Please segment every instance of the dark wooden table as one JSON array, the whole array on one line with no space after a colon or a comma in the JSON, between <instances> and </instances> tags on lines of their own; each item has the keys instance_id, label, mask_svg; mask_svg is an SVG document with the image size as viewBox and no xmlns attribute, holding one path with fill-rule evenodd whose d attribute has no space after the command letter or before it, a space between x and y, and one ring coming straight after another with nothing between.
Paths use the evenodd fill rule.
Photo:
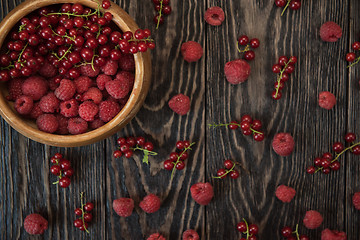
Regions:
<instances>
[{"instance_id":1,"label":"dark wooden table","mask_svg":"<svg viewBox=\"0 0 360 240\"><path fill-rule=\"evenodd\" d=\"M240 234L234 227L243 217L260 226L259 239L280 239L280 229L287 224L294 227L298 222L300 232L308 235L313 239L320 239L321 231L326 228L342 230L347 233L350 240L359 239L360 212L355 210L351 202L353 193L360 191L360 158L348 153L341 159L341 171L327 175L307 175L304 169L311 164L313 158L331 149L332 142L342 140L345 132L352 131L360 135L359 116L359 65L347 70L344 58L352 42L359 40L360 18L360 2L356 0L308 0L303 2L300 11L288 11L280 18L281 9L275 6L273 0L229 0L225 1L193 0L171 0L173 11L158 31L152 21L154 13L152 1L123 0L115 1L135 18L140 27L152 29L157 46L153 53L153 82L144 106L127 127L114 136L92 145L75 148L61 148L46 146L27 139L15 131L2 118L1 122L0 209L1 239L128 239L141 240L155 232L160 232L169 239L179 239L186 229L195 229L203 239L240 239ZM256 59L251 62L252 72L247 82L236 86L230 85L225 79L223 71L225 62L239 58L235 42L241 34L259 38L262 44L256 51ZM150 165L141 164L141 155L137 154L131 159L114 159L111 154L116 148L117 136L142 135L154 142L158 156L150 159ZM206 124L216 122L227 122L239 118L246 113L262 120L267 139L259 143L237 131L222 129L209 129ZM285 87L282 99L276 102L271 99L271 92L277 76L271 72L271 67L280 55L297 55L299 60L295 72ZM197 143L191 153L185 169L176 173L174 178L170 181L170 172L163 170L163 162L174 148L176 140L188 139ZM70 188L63 189L51 183L56 179L49 174L50 158L55 152L61 152L72 161L75 171ZM75 218L74 209L80 205L79 195L84 190L87 199L95 203L94 220L89 228L90 235L80 231L72 225ZM200 181L209 181L214 185L215 197L207 207L197 205L190 196L190 185ZM290 132L296 141L295 152L286 158L276 155L271 148L272 137L279 132ZM27 234L22 227L25 216L34 212L40 213L49 220L49 228L43 236L34 237ZM213 180L213 176L228 157L239 162L249 171L242 171L239 179ZM189 40L198 41L204 48L204 55L199 62L189 64L182 59L180 52L181 43ZM322 23L331 20L337 22L343 29L343 37L337 43L325 43L320 40L319 29ZM175 115L167 105L169 98L178 93L183 93L191 98L191 112L184 116ZM120 197L132 197L136 204L134 212L129 218L120 218L112 209L112 201ZM220 27L213 27L204 22L204 11L211 6L221 6L225 11L226 19ZM161 209L153 214L147 214L140 210L138 203L148 193L158 194L162 201ZM324 217L323 223L318 230L307 230L302 223L305 212L311 209L319 211ZM276 199L274 193L280 183L296 188L297 195L291 203L285 204ZM335 108L329 111L320 108L317 104L317 94L322 91L332 91L338 100ZM2 0L0 7L1 19L21 1Z\"/></svg>"}]
</instances>

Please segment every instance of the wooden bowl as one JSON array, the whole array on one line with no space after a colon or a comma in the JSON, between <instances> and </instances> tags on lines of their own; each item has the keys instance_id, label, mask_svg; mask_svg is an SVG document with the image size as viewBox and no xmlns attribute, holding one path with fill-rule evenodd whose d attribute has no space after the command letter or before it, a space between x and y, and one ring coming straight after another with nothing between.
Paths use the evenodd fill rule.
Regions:
<instances>
[{"instance_id":1,"label":"wooden bowl","mask_svg":"<svg viewBox=\"0 0 360 240\"><path fill-rule=\"evenodd\" d=\"M149 51L142 53L138 53L134 55L135 63L135 81L134 86L128 101L121 111L109 122L97 129L78 135L59 135L46 133L38 130L35 121L22 117L14 110L13 103L6 100L7 92L7 88L6 84L0 83L0 114L12 127L25 136L35 141L54 146L67 147L72 147L85 145L93 143L103 139L115 133L125 126L136 114L143 104L149 88L151 75L151 61ZM0 48L2 45L7 35L20 19L39 8L50 5L66 3L79 3L93 9L97 9L98 3L91 0L26 0L7 15L0 24ZM123 31L129 31L133 32L139 28L134 20L122 9L117 5L111 2L111 7L105 11L112 13L114 23Z\"/></svg>"}]
</instances>

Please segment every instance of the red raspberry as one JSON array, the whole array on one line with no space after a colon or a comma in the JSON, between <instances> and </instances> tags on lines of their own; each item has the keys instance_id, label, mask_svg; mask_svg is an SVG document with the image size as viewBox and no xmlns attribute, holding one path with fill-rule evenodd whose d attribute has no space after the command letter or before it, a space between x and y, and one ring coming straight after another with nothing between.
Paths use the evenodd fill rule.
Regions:
<instances>
[{"instance_id":1,"label":"red raspberry","mask_svg":"<svg viewBox=\"0 0 360 240\"><path fill-rule=\"evenodd\" d=\"M291 154L293 152L295 143L293 137L288 133L279 133L275 135L272 143L272 147L273 149L278 155L283 156L287 156Z\"/></svg>"},{"instance_id":2,"label":"red raspberry","mask_svg":"<svg viewBox=\"0 0 360 240\"><path fill-rule=\"evenodd\" d=\"M103 98L103 94L102 93L98 88L94 87L93 87L88 90L88 91L83 94L82 99L84 101L88 100L92 100L95 104L100 104Z\"/></svg>"},{"instance_id":3,"label":"red raspberry","mask_svg":"<svg viewBox=\"0 0 360 240\"><path fill-rule=\"evenodd\" d=\"M58 99L63 101L71 99L74 95L76 91L76 88L74 83L73 82L73 81L66 79L62 79L60 83L60 86L54 91L55 95Z\"/></svg>"},{"instance_id":4,"label":"red raspberry","mask_svg":"<svg viewBox=\"0 0 360 240\"><path fill-rule=\"evenodd\" d=\"M251 67L245 60L239 59L225 63L224 71L227 81L232 84L238 84L246 81L248 78L251 72Z\"/></svg>"},{"instance_id":5,"label":"red raspberry","mask_svg":"<svg viewBox=\"0 0 360 240\"><path fill-rule=\"evenodd\" d=\"M289 203L294 197L296 193L296 191L292 188L284 185L280 185L276 190L275 194L277 198L283 202Z\"/></svg>"},{"instance_id":6,"label":"red raspberry","mask_svg":"<svg viewBox=\"0 0 360 240\"><path fill-rule=\"evenodd\" d=\"M53 133L57 130L59 125L56 117L52 114L42 114L37 118L36 123L39 130L49 133Z\"/></svg>"},{"instance_id":7,"label":"red raspberry","mask_svg":"<svg viewBox=\"0 0 360 240\"><path fill-rule=\"evenodd\" d=\"M76 88L76 92L79 93L83 93L87 91L93 84L93 82L89 77L85 76L81 76L73 81L75 82L74 83Z\"/></svg>"},{"instance_id":8,"label":"red raspberry","mask_svg":"<svg viewBox=\"0 0 360 240\"><path fill-rule=\"evenodd\" d=\"M331 93L327 91L326 91L319 93L319 97L318 102L320 107L328 110L332 109L335 106L336 102L336 97Z\"/></svg>"},{"instance_id":9,"label":"red raspberry","mask_svg":"<svg viewBox=\"0 0 360 240\"><path fill-rule=\"evenodd\" d=\"M78 111L79 105L78 101L74 100L76 99L72 99L70 100L64 101L60 103L60 113L64 116L68 118L70 117L74 117L78 115Z\"/></svg>"},{"instance_id":10,"label":"red raspberry","mask_svg":"<svg viewBox=\"0 0 360 240\"><path fill-rule=\"evenodd\" d=\"M39 116L43 114L43 112L40 107L39 102L35 102L37 103L34 103L33 107L29 115L29 117L33 119L37 119Z\"/></svg>"},{"instance_id":11,"label":"red raspberry","mask_svg":"<svg viewBox=\"0 0 360 240\"><path fill-rule=\"evenodd\" d=\"M134 208L134 201L130 198L121 198L113 201L113 208L116 213L120 216L123 217L127 217L131 216L132 213Z\"/></svg>"},{"instance_id":12,"label":"red raspberry","mask_svg":"<svg viewBox=\"0 0 360 240\"><path fill-rule=\"evenodd\" d=\"M84 65L80 67L81 74L89 77L95 77L99 75L100 69L98 67L94 66L94 70L91 65L92 64L86 64L88 65Z\"/></svg>"},{"instance_id":13,"label":"red raspberry","mask_svg":"<svg viewBox=\"0 0 360 240\"><path fill-rule=\"evenodd\" d=\"M328 21L323 24L320 29L320 36L323 41L330 42L336 42L342 35L342 29L339 25L334 22L330 21Z\"/></svg>"},{"instance_id":14,"label":"red raspberry","mask_svg":"<svg viewBox=\"0 0 360 240\"><path fill-rule=\"evenodd\" d=\"M58 121L59 125L58 130L55 132L62 135L65 135L69 133L68 128L68 122L69 118L67 118L60 114L57 114L56 117Z\"/></svg>"},{"instance_id":15,"label":"red raspberry","mask_svg":"<svg viewBox=\"0 0 360 240\"><path fill-rule=\"evenodd\" d=\"M129 83L130 89L133 89L134 84L135 80L135 75L133 73L126 71L122 71L120 72L116 75L116 79L118 79L125 78Z\"/></svg>"},{"instance_id":16,"label":"red raspberry","mask_svg":"<svg viewBox=\"0 0 360 240\"><path fill-rule=\"evenodd\" d=\"M35 214L35 213L27 216L24 220L24 228L26 232L32 235L39 234L43 234L44 232L48 227L48 221L43 217L39 214Z\"/></svg>"},{"instance_id":17,"label":"red raspberry","mask_svg":"<svg viewBox=\"0 0 360 240\"><path fill-rule=\"evenodd\" d=\"M126 71L130 71L131 72L135 70L135 63L134 56L131 54L123 54L119 61L119 66L122 70Z\"/></svg>"},{"instance_id":18,"label":"red raspberry","mask_svg":"<svg viewBox=\"0 0 360 240\"><path fill-rule=\"evenodd\" d=\"M85 133L87 131L88 125L86 121L81 118L70 118L68 122L68 127L69 133L75 135Z\"/></svg>"},{"instance_id":19,"label":"red raspberry","mask_svg":"<svg viewBox=\"0 0 360 240\"><path fill-rule=\"evenodd\" d=\"M151 234L147 239L148 240L166 240L166 238L162 236L162 235L158 233L153 233L155 234Z\"/></svg>"},{"instance_id":20,"label":"red raspberry","mask_svg":"<svg viewBox=\"0 0 360 240\"><path fill-rule=\"evenodd\" d=\"M312 210L308 211L307 211L303 220L303 222L306 228L311 229L315 229L319 227L322 224L323 218L319 212Z\"/></svg>"},{"instance_id":21,"label":"red raspberry","mask_svg":"<svg viewBox=\"0 0 360 240\"><path fill-rule=\"evenodd\" d=\"M40 68L38 72L39 72L40 75L46 78L51 78L55 76L56 76L57 72L58 72L55 66L50 63L47 61L45 61L41 68Z\"/></svg>"},{"instance_id":22,"label":"red raspberry","mask_svg":"<svg viewBox=\"0 0 360 240\"><path fill-rule=\"evenodd\" d=\"M34 101L41 99L41 97L45 95L48 89L47 83L46 82L42 77L38 76L34 75L36 76L32 76L26 79L22 85L22 92L23 94L31 97Z\"/></svg>"},{"instance_id":23,"label":"red raspberry","mask_svg":"<svg viewBox=\"0 0 360 240\"><path fill-rule=\"evenodd\" d=\"M98 105L91 101L86 101L81 104L80 103L79 110L79 116L86 121L93 121L95 117L98 113L99 109Z\"/></svg>"},{"instance_id":24,"label":"red raspberry","mask_svg":"<svg viewBox=\"0 0 360 240\"><path fill-rule=\"evenodd\" d=\"M101 70L105 73L103 74L110 75L115 75L117 72L118 66L118 62L113 60L108 60L105 65L101 67Z\"/></svg>"},{"instance_id":25,"label":"red raspberry","mask_svg":"<svg viewBox=\"0 0 360 240\"><path fill-rule=\"evenodd\" d=\"M21 88L22 90L23 79L19 78L15 78L8 81L8 92L9 94L7 98L9 100L15 100L23 94Z\"/></svg>"},{"instance_id":26,"label":"red raspberry","mask_svg":"<svg viewBox=\"0 0 360 240\"><path fill-rule=\"evenodd\" d=\"M101 102L99 106L99 116L102 121L107 122L113 119L120 111L121 110L119 104L114 101L110 100L106 100L106 101Z\"/></svg>"},{"instance_id":27,"label":"red raspberry","mask_svg":"<svg viewBox=\"0 0 360 240\"><path fill-rule=\"evenodd\" d=\"M94 129L93 130L98 128L104 125L105 124L102 120L98 118L99 119L96 119L88 124L91 124L89 125L90 129Z\"/></svg>"},{"instance_id":28,"label":"red raspberry","mask_svg":"<svg viewBox=\"0 0 360 240\"><path fill-rule=\"evenodd\" d=\"M190 229L188 230L187 230L183 233L182 238L184 240L198 240L200 239L198 233L194 230Z\"/></svg>"},{"instance_id":29,"label":"red raspberry","mask_svg":"<svg viewBox=\"0 0 360 240\"><path fill-rule=\"evenodd\" d=\"M187 114L190 109L190 98L182 94L178 94L178 95L173 96L168 103L169 107L176 113L180 115L184 115Z\"/></svg>"},{"instance_id":30,"label":"red raspberry","mask_svg":"<svg viewBox=\"0 0 360 240\"><path fill-rule=\"evenodd\" d=\"M344 232L340 232L336 230L324 229L321 234L321 240L346 240L347 238L346 233Z\"/></svg>"},{"instance_id":31,"label":"red raspberry","mask_svg":"<svg viewBox=\"0 0 360 240\"><path fill-rule=\"evenodd\" d=\"M198 183L197 183L191 186L190 190L192 198L199 204L202 205L208 205L213 197L214 195L213 188L211 184L207 182L205 183L200 183L202 182Z\"/></svg>"},{"instance_id":32,"label":"red raspberry","mask_svg":"<svg viewBox=\"0 0 360 240\"><path fill-rule=\"evenodd\" d=\"M105 74L100 74L97 78L96 80L97 86L100 90L104 90L105 86L106 83L112 80L113 79L109 76Z\"/></svg>"},{"instance_id":33,"label":"red raspberry","mask_svg":"<svg viewBox=\"0 0 360 240\"><path fill-rule=\"evenodd\" d=\"M149 194L141 201L139 205L142 209L143 210L147 213L153 213L159 210L160 208L161 203L160 198L153 194Z\"/></svg>"},{"instance_id":34,"label":"red raspberry","mask_svg":"<svg viewBox=\"0 0 360 240\"><path fill-rule=\"evenodd\" d=\"M59 101L56 97L54 93L52 92L49 93L41 98L39 103L40 109L44 112L49 113L53 113L58 110L60 102Z\"/></svg>"},{"instance_id":35,"label":"red raspberry","mask_svg":"<svg viewBox=\"0 0 360 240\"><path fill-rule=\"evenodd\" d=\"M209 24L213 26L217 26L221 25L225 18L224 11L219 7L215 6L207 9L205 13L205 21Z\"/></svg>"},{"instance_id":36,"label":"red raspberry","mask_svg":"<svg viewBox=\"0 0 360 240\"><path fill-rule=\"evenodd\" d=\"M128 80L124 78L119 78L121 79L117 79L107 82L105 85L105 87L107 91L110 95L116 99L118 99L126 97L130 90L130 86Z\"/></svg>"},{"instance_id":37,"label":"red raspberry","mask_svg":"<svg viewBox=\"0 0 360 240\"><path fill-rule=\"evenodd\" d=\"M14 106L17 112L23 115L30 114L32 110L34 104L32 98L28 96L22 95L16 99L15 104Z\"/></svg>"},{"instance_id":38,"label":"red raspberry","mask_svg":"<svg viewBox=\"0 0 360 240\"><path fill-rule=\"evenodd\" d=\"M202 56L203 54L203 50L202 46L198 43L193 41L189 41L184 43L183 43L181 47L181 52L183 57L185 61L190 62L195 62L199 60Z\"/></svg>"},{"instance_id":39,"label":"red raspberry","mask_svg":"<svg viewBox=\"0 0 360 240\"><path fill-rule=\"evenodd\" d=\"M352 200L352 201L354 205L357 210L360 210L360 192L358 192L354 194Z\"/></svg>"}]
</instances>

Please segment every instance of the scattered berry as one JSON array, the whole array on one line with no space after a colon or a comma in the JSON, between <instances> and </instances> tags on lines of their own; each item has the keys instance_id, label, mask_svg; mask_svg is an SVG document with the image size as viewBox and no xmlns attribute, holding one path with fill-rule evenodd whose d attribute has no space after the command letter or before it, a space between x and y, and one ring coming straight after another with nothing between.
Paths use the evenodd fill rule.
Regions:
<instances>
[{"instance_id":1,"label":"scattered berry","mask_svg":"<svg viewBox=\"0 0 360 240\"><path fill-rule=\"evenodd\" d=\"M358 192L354 194L352 200L354 207L358 210L360 210L360 192Z\"/></svg>"},{"instance_id":2,"label":"scattered berry","mask_svg":"<svg viewBox=\"0 0 360 240\"><path fill-rule=\"evenodd\" d=\"M195 230L189 229L187 230L184 232L183 231L182 239L185 240L198 240L200 239L198 234Z\"/></svg>"},{"instance_id":3,"label":"scattered berry","mask_svg":"<svg viewBox=\"0 0 360 240\"><path fill-rule=\"evenodd\" d=\"M215 6L207 9L205 13L205 21L209 24L213 26L217 26L221 25L225 18L225 16L224 11L219 7Z\"/></svg>"},{"instance_id":4,"label":"scattered berry","mask_svg":"<svg viewBox=\"0 0 360 240\"><path fill-rule=\"evenodd\" d=\"M284 86L285 82L289 80L289 78L290 74L294 72L295 68L294 64L297 62L297 57L292 55L289 59L285 56L280 56L277 64L273 65L272 70L274 73L279 74L277 80L275 84L275 89L272 93L272 98L275 100L279 100L282 96L281 90L285 87Z\"/></svg>"},{"instance_id":5,"label":"scattered berry","mask_svg":"<svg viewBox=\"0 0 360 240\"><path fill-rule=\"evenodd\" d=\"M188 113L190 109L190 99L189 97L182 94L177 94L170 99L168 103L169 107L176 113L180 115L184 115Z\"/></svg>"},{"instance_id":6,"label":"scattered berry","mask_svg":"<svg viewBox=\"0 0 360 240\"><path fill-rule=\"evenodd\" d=\"M325 92L320 92L319 95L318 102L320 107L328 110L332 109L335 106L336 102L336 97L331 93L327 91L323 91Z\"/></svg>"},{"instance_id":7,"label":"scattered berry","mask_svg":"<svg viewBox=\"0 0 360 240\"><path fill-rule=\"evenodd\" d=\"M214 195L213 188L211 184L206 182L207 183L203 183L199 182L201 183L197 183L191 186L190 190L192 198L199 204L202 205L208 205L213 197Z\"/></svg>"},{"instance_id":8,"label":"scattered berry","mask_svg":"<svg viewBox=\"0 0 360 240\"><path fill-rule=\"evenodd\" d=\"M275 5L278 7L284 7L283 12L282 10L281 16L283 16L288 7L289 8L292 10L296 10L300 9L301 5L301 4L300 0L275 0Z\"/></svg>"},{"instance_id":9,"label":"scattered berry","mask_svg":"<svg viewBox=\"0 0 360 240\"><path fill-rule=\"evenodd\" d=\"M32 235L43 234L44 232L48 227L48 221L43 217L39 214L29 214L24 220L24 228L26 232Z\"/></svg>"},{"instance_id":10,"label":"scattered berry","mask_svg":"<svg viewBox=\"0 0 360 240\"><path fill-rule=\"evenodd\" d=\"M179 170L183 170L185 167L184 159L185 161L188 157L188 152L195 143L195 142L190 143L190 142L186 140L187 141L179 141L176 143L176 147L178 151L179 152L172 152L170 155L169 159L164 161L164 169L171 171L172 171L171 178L173 178L176 169Z\"/></svg>"},{"instance_id":11,"label":"scattered berry","mask_svg":"<svg viewBox=\"0 0 360 240\"><path fill-rule=\"evenodd\" d=\"M153 194L149 194L141 201L139 205L141 209L147 213L153 213L159 210L161 205L161 203L160 198Z\"/></svg>"},{"instance_id":12,"label":"scattered berry","mask_svg":"<svg viewBox=\"0 0 360 240\"><path fill-rule=\"evenodd\" d=\"M278 155L283 156L289 156L293 151L295 143L293 137L288 133L279 133L275 135L272 143L272 147L273 149Z\"/></svg>"},{"instance_id":13,"label":"scattered berry","mask_svg":"<svg viewBox=\"0 0 360 240\"><path fill-rule=\"evenodd\" d=\"M183 43L181 47L181 53L185 61L189 62L195 62L199 60L202 56L203 54L203 50L202 46L198 43L193 41L190 41Z\"/></svg>"},{"instance_id":14,"label":"scattered berry","mask_svg":"<svg viewBox=\"0 0 360 240\"><path fill-rule=\"evenodd\" d=\"M328 21L323 24L320 29L320 36L323 41L328 42L336 42L342 35L342 29L339 25L334 22L330 21Z\"/></svg>"},{"instance_id":15,"label":"scattered berry","mask_svg":"<svg viewBox=\"0 0 360 240\"><path fill-rule=\"evenodd\" d=\"M124 217L128 217L132 214L134 207L134 201L130 198L121 198L113 201L113 208L114 210L119 216Z\"/></svg>"},{"instance_id":16,"label":"scattered berry","mask_svg":"<svg viewBox=\"0 0 360 240\"><path fill-rule=\"evenodd\" d=\"M307 211L303 220L303 222L306 228L311 229L315 229L319 227L322 223L323 219L322 215L319 212L312 210L308 211Z\"/></svg>"},{"instance_id":17,"label":"scattered berry","mask_svg":"<svg viewBox=\"0 0 360 240\"><path fill-rule=\"evenodd\" d=\"M154 233L150 235L147 239L148 240L165 240L167 239L160 234L161 233Z\"/></svg>"},{"instance_id":18,"label":"scattered berry","mask_svg":"<svg viewBox=\"0 0 360 240\"><path fill-rule=\"evenodd\" d=\"M227 81L232 84L238 84L246 81L250 75L251 69L250 65L244 60L240 59L239 59L225 63L224 71Z\"/></svg>"},{"instance_id":19,"label":"scattered berry","mask_svg":"<svg viewBox=\"0 0 360 240\"><path fill-rule=\"evenodd\" d=\"M277 198L283 202L287 203L291 202L291 201L294 197L296 193L296 192L293 188L283 185L281 185L277 187L275 194Z\"/></svg>"},{"instance_id":20,"label":"scattered berry","mask_svg":"<svg viewBox=\"0 0 360 240\"><path fill-rule=\"evenodd\" d=\"M85 204L84 201L85 197L84 196L84 192L81 192L80 195L81 207L76 209L75 212L76 215L81 216L81 217L74 220L74 226L80 230L89 233L88 228L88 223L92 221L93 217L93 216L90 212L93 210L94 206L94 204L90 202L89 202Z\"/></svg>"},{"instance_id":21,"label":"scattered berry","mask_svg":"<svg viewBox=\"0 0 360 240\"><path fill-rule=\"evenodd\" d=\"M321 240L346 240L347 238L346 233L344 232L340 232L336 230L331 230L327 228L321 232Z\"/></svg>"}]
</instances>

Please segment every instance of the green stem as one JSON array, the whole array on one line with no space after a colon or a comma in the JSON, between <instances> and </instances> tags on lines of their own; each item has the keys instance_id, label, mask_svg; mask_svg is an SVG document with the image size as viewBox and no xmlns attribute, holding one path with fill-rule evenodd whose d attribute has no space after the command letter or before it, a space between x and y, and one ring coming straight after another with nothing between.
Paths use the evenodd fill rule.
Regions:
<instances>
[{"instance_id":1,"label":"green stem","mask_svg":"<svg viewBox=\"0 0 360 240\"><path fill-rule=\"evenodd\" d=\"M67 50L63 55L61 58L58 58L57 54L54 54L58 59L60 61L65 58L67 59L66 56L69 52L72 52L70 51L73 45L71 44L69 48Z\"/></svg>"},{"instance_id":2,"label":"green stem","mask_svg":"<svg viewBox=\"0 0 360 240\"><path fill-rule=\"evenodd\" d=\"M29 43L27 42L26 44L20 53L18 58L17 62L20 62L20 60L22 56L23 53L27 47Z\"/></svg>"},{"instance_id":3,"label":"green stem","mask_svg":"<svg viewBox=\"0 0 360 240\"><path fill-rule=\"evenodd\" d=\"M230 125L235 125L241 128L241 125L238 123L227 123L223 124L208 124L208 126L213 128L220 127L224 126L227 127ZM263 133L256 130L251 127L250 128L251 132L252 130L253 135L254 133L263 134Z\"/></svg>"},{"instance_id":4,"label":"green stem","mask_svg":"<svg viewBox=\"0 0 360 240\"><path fill-rule=\"evenodd\" d=\"M300 239L298 229L298 225L297 223L295 231L292 233L296 235L297 240L299 240Z\"/></svg>"},{"instance_id":5,"label":"green stem","mask_svg":"<svg viewBox=\"0 0 360 240\"><path fill-rule=\"evenodd\" d=\"M288 7L289 7L291 0L288 0L288 1L281 14L282 17L283 15Z\"/></svg>"},{"instance_id":6,"label":"green stem","mask_svg":"<svg viewBox=\"0 0 360 240\"><path fill-rule=\"evenodd\" d=\"M82 217L81 217L85 231L89 234L89 232L85 225L84 216L85 212L84 210L84 206L87 204L84 204L83 199L84 192L81 192L80 195L81 201L81 205Z\"/></svg>"},{"instance_id":7,"label":"green stem","mask_svg":"<svg viewBox=\"0 0 360 240\"><path fill-rule=\"evenodd\" d=\"M226 171L223 175L219 176L214 176L211 178L220 179L225 176L235 168L236 163L234 162L233 161L233 165L231 169L227 170Z\"/></svg>"},{"instance_id":8,"label":"green stem","mask_svg":"<svg viewBox=\"0 0 360 240\"><path fill-rule=\"evenodd\" d=\"M177 163L178 163L182 160L180 160L182 155L186 152L188 151L186 150L192 150L191 147L192 146L196 143L194 142L191 143L191 144L182 151L180 155L178 155L177 160L174 164L174 166L172 170L171 176L171 180L173 178L175 170L176 170L176 167Z\"/></svg>"},{"instance_id":9,"label":"green stem","mask_svg":"<svg viewBox=\"0 0 360 240\"><path fill-rule=\"evenodd\" d=\"M144 149L140 147L137 144L135 148L129 148L134 151L139 150L143 151L144 155L142 162L143 160L143 164L144 163L148 164L149 163L148 161L148 157L151 156L156 156L158 153Z\"/></svg>"},{"instance_id":10,"label":"green stem","mask_svg":"<svg viewBox=\"0 0 360 240\"><path fill-rule=\"evenodd\" d=\"M249 45L245 45L247 46L242 50L239 48L239 44L237 41L237 49L239 53L243 53L249 51L250 50L250 46Z\"/></svg>"},{"instance_id":11,"label":"green stem","mask_svg":"<svg viewBox=\"0 0 360 240\"><path fill-rule=\"evenodd\" d=\"M355 61L351 64L346 67L349 68L359 63L360 61L360 55L357 59L356 57L356 61Z\"/></svg>"},{"instance_id":12,"label":"green stem","mask_svg":"<svg viewBox=\"0 0 360 240\"><path fill-rule=\"evenodd\" d=\"M247 229L245 233L246 233L247 237L246 238L247 240L250 236L248 224L245 218L243 218L243 222L244 221L246 225L246 229Z\"/></svg>"},{"instance_id":13,"label":"green stem","mask_svg":"<svg viewBox=\"0 0 360 240\"><path fill-rule=\"evenodd\" d=\"M163 0L160 0L160 5L159 16L158 17L156 29L158 29L160 22L160 21L162 14L163 4Z\"/></svg>"},{"instance_id":14,"label":"green stem","mask_svg":"<svg viewBox=\"0 0 360 240\"><path fill-rule=\"evenodd\" d=\"M45 16L47 17L51 15L67 15L69 17L71 16L76 17L80 17L84 18L83 17L87 18L98 13L99 12L99 8L98 7L95 11L86 15L80 15L72 13L64 13L62 12L50 13L46 15Z\"/></svg>"}]
</instances>

